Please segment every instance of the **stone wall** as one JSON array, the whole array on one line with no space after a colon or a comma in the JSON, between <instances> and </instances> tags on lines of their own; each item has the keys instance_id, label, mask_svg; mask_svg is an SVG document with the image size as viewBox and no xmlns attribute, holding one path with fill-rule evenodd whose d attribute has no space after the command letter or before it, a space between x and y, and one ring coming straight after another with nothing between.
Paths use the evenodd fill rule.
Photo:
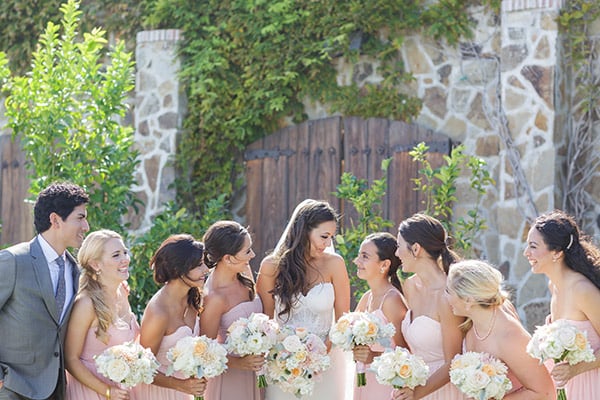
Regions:
<instances>
[{"instance_id":1,"label":"stone wall","mask_svg":"<svg viewBox=\"0 0 600 400\"><path fill-rule=\"evenodd\" d=\"M466 145L467 152L483 157L487 162L496 182L495 188L489 192L484 200L484 207L489 228L482 236L479 245L481 256L499 267L503 273L526 326L531 330L535 324L542 322L549 309L546 277L532 274L523 253L530 221L539 213L555 208L556 172L556 161L554 123L557 117L554 92L557 78L557 26L554 21L562 4L552 0L526 1L502 1L502 11L499 19L482 8L472 9L479 23L472 42L464 43L457 49L430 42L420 37L411 38L403 49L403 56L407 66L415 74L418 94L424 99L425 106L416 123L447 134ZM456 207L457 216L464 215L474 205L467 200Z\"/></svg>"},{"instance_id":2,"label":"stone wall","mask_svg":"<svg viewBox=\"0 0 600 400\"><path fill-rule=\"evenodd\" d=\"M416 35L407 38L400 53L405 65L415 78L413 86L407 89L424 100L424 108L415 123L448 135L466 146L467 152L485 158L496 184L483 199L484 214L489 228L476 244L479 255L497 266L503 273L522 318L529 329L542 322L549 309L549 297L546 278L542 275L533 275L523 253L529 224L538 214L556 208L558 169L556 145L564 137L555 134L555 124L559 117L555 88L563 77L558 69L558 28L555 20L562 5L561 1L541 0L503 1L499 18L482 7L471 9L478 23L473 39L454 48ZM340 84L374 82L379 79L375 63L364 60L352 66L338 60ZM469 198L466 176L459 186L460 203L455 206L456 217L463 216L474 206L475 199ZM324 117L323 108L314 106L309 114L313 117Z\"/></svg>"},{"instance_id":3,"label":"stone wall","mask_svg":"<svg viewBox=\"0 0 600 400\"><path fill-rule=\"evenodd\" d=\"M172 163L176 148L177 139L186 107L185 100L177 76L180 64L176 54L176 47L180 37L180 30L157 30L139 32L137 36L136 59L136 80L134 118L136 147L141 152L141 162L136 175L137 185L132 189L146 206L137 216L130 217L133 230L143 231L151 225L152 217L160 213L165 203L175 199L175 191L172 186L175 178L175 169Z\"/></svg>"}]
</instances>

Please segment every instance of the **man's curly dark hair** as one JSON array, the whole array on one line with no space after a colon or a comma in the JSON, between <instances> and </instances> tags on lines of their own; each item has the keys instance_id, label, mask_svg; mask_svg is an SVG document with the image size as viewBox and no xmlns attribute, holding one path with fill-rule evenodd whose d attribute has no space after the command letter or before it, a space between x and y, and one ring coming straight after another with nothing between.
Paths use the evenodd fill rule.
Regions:
<instances>
[{"instance_id":1,"label":"man's curly dark hair","mask_svg":"<svg viewBox=\"0 0 600 400\"><path fill-rule=\"evenodd\" d=\"M34 208L34 222L35 228L38 233L42 233L48 230L51 225L50 218L50 214L54 212L60 216L64 221L73 211L76 206L89 203L89 196L82 188L72 183L63 182L61 183L54 183L47 187L39 193Z\"/></svg>"}]
</instances>

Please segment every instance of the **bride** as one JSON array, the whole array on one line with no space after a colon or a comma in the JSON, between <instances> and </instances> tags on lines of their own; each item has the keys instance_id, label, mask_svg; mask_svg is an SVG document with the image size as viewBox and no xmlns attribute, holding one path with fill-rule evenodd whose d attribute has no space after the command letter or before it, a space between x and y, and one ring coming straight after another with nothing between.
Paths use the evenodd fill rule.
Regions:
<instances>
[{"instance_id":1,"label":"bride","mask_svg":"<svg viewBox=\"0 0 600 400\"><path fill-rule=\"evenodd\" d=\"M280 324L295 327L304 327L309 332L319 335L330 349L331 345L327 337L332 324L336 320L345 312L349 311L350 301L350 286L345 264L342 258L331 251L333 238L337 228L337 215L331 206L326 202L307 199L300 203L296 208L274 251L262 261L257 280L257 290L263 302L264 312L277 320ZM338 349L333 349L329 352L331 359L331 367L317 378L311 399L344 400L346 388L344 354ZM296 396L284 392L275 385L271 385L266 388L265 400L296 400Z\"/></svg>"}]
</instances>

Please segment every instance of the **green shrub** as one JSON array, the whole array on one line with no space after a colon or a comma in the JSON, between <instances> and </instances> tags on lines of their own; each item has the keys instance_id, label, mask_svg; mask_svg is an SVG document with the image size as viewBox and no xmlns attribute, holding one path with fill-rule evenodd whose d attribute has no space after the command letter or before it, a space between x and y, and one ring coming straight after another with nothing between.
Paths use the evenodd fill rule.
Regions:
<instances>
[{"instance_id":1,"label":"green shrub","mask_svg":"<svg viewBox=\"0 0 600 400\"><path fill-rule=\"evenodd\" d=\"M487 187L495 183L486 168L488 164L481 158L464 154L465 146L461 145L454 147L449 156L444 156L445 164L434 169L427 159L427 152L430 148L424 143L419 143L410 153L414 162L420 162L422 167L419 171L420 177L413 179L415 186L414 190L420 191L425 197L423 204L425 208L423 212L440 220L449 234L454 240L454 247L465 257L473 256L473 241L479 232L486 229L485 220L480 214L480 203ZM476 192L475 206L467 212L467 216L454 219L453 205L458 201L456 183L466 168L469 172L469 178L470 188Z\"/></svg>"},{"instance_id":2,"label":"green shrub","mask_svg":"<svg viewBox=\"0 0 600 400\"><path fill-rule=\"evenodd\" d=\"M336 251L344 258L349 274L355 300L357 301L368 289L366 281L358 278L356 272L356 266L353 261L357 256L360 245L366 236L375 232L384 231L393 226L393 222L385 219L381 215L381 203L387 188L387 180L386 173L391 159L387 159L382 162L381 168L383 172L382 178L373 181L372 185L369 187L367 180L358 178L350 173L346 172L342 174L341 181L334 195L349 202L358 213L358 221L347 221L347 225L343 225L339 233L336 237Z\"/></svg>"},{"instance_id":3,"label":"green shrub","mask_svg":"<svg viewBox=\"0 0 600 400\"><path fill-rule=\"evenodd\" d=\"M4 53L0 53L0 76L4 82L3 88L6 94L6 116L14 138L20 139L25 152L31 185L30 191L34 197L47 185L55 181L70 181L84 187L90 195L88 210L90 224L94 230L104 228L124 233L125 226L120 218L139 203L130 189L135 182L134 177L138 153L132 149L133 128L121 126L118 121L126 112L126 95L134 86L134 65L122 42L106 53L105 48L107 42L101 29L95 29L81 38L78 34L81 13L78 1L71 0L60 7L63 17L59 26L49 21L45 31L41 36L28 74L11 78Z\"/></svg>"}]
</instances>

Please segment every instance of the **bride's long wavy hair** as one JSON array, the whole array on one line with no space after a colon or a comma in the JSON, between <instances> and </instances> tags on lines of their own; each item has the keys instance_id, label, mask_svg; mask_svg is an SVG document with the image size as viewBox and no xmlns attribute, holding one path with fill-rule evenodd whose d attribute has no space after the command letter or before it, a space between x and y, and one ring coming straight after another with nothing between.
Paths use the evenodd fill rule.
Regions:
<instances>
[{"instance_id":1,"label":"bride's long wavy hair","mask_svg":"<svg viewBox=\"0 0 600 400\"><path fill-rule=\"evenodd\" d=\"M278 268L274 288L271 293L279 298L282 306L279 316L288 315L298 294L305 293L308 289L307 272L309 268L316 268L310 264L310 244L309 235L312 230L322 223L331 221L338 222L338 216L334 210L327 202L308 199L300 203L296 208L288 224L273 253Z\"/></svg>"}]
</instances>

